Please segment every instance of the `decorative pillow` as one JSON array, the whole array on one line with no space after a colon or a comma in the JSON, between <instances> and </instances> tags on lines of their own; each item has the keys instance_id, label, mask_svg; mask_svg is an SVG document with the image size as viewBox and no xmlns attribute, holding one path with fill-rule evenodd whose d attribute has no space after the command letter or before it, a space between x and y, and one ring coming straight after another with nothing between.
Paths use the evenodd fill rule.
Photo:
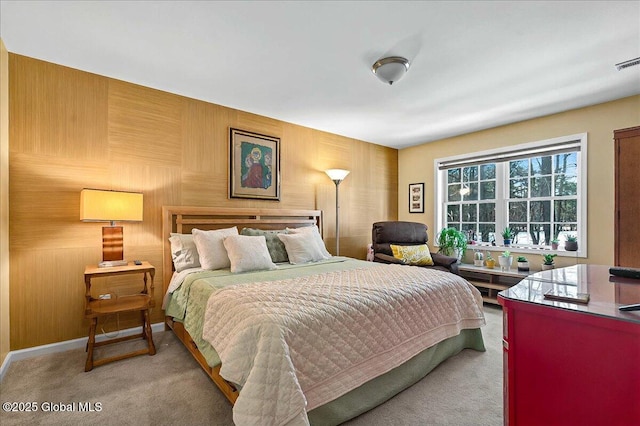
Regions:
<instances>
[{"instance_id":1,"label":"decorative pillow","mask_svg":"<svg viewBox=\"0 0 640 426\"><path fill-rule=\"evenodd\" d=\"M314 226L310 226L298 228L286 228L287 231L292 234L304 233L308 233L314 235L314 239L325 259L331 258L331 254L327 250L323 240L319 232L317 225L312 225Z\"/></svg>"},{"instance_id":2,"label":"decorative pillow","mask_svg":"<svg viewBox=\"0 0 640 426\"><path fill-rule=\"evenodd\" d=\"M403 264L422 266L433 266L434 264L427 244L419 245L402 246L390 244L394 258L401 260Z\"/></svg>"},{"instance_id":3,"label":"decorative pillow","mask_svg":"<svg viewBox=\"0 0 640 426\"><path fill-rule=\"evenodd\" d=\"M176 272L180 272L186 269L200 267L199 255L195 243L191 234L187 234L171 233L169 240L171 244L171 252L175 270Z\"/></svg>"},{"instance_id":4,"label":"decorative pillow","mask_svg":"<svg viewBox=\"0 0 640 426\"><path fill-rule=\"evenodd\" d=\"M240 235L255 236L264 236L266 240L266 245L272 260L274 263L287 262L289 261L286 250L284 245L277 236L277 234L289 232L286 230L264 230L252 228L243 228L240 233Z\"/></svg>"},{"instance_id":5,"label":"decorative pillow","mask_svg":"<svg viewBox=\"0 0 640 426\"><path fill-rule=\"evenodd\" d=\"M230 267L230 261L223 243L224 238L233 235L239 235L236 227L207 231L196 229L192 230L193 237L199 256L201 266L203 269L212 270L221 269Z\"/></svg>"},{"instance_id":6,"label":"decorative pillow","mask_svg":"<svg viewBox=\"0 0 640 426\"><path fill-rule=\"evenodd\" d=\"M326 259L318 246L315 237L312 233L299 233L295 234L278 234L277 236L285 245L290 264L300 264L309 262L313 262Z\"/></svg>"},{"instance_id":7,"label":"decorative pillow","mask_svg":"<svg viewBox=\"0 0 640 426\"><path fill-rule=\"evenodd\" d=\"M270 270L275 269L278 267L273 263L267 247L265 236L256 236L234 235L224 238L223 243L230 260L230 269L232 273L246 272L260 270Z\"/></svg>"}]
</instances>

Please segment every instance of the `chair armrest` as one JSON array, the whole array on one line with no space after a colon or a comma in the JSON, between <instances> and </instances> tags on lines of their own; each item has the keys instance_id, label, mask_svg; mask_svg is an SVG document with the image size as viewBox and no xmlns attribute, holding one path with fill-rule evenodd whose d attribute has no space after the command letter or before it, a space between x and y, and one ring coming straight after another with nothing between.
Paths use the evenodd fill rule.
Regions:
<instances>
[{"instance_id":1,"label":"chair armrest","mask_svg":"<svg viewBox=\"0 0 640 426\"><path fill-rule=\"evenodd\" d=\"M445 267L453 273L458 274L458 267L457 263L458 259L455 257L448 256L438 253L431 253L431 255L435 265Z\"/></svg>"},{"instance_id":2,"label":"chair armrest","mask_svg":"<svg viewBox=\"0 0 640 426\"><path fill-rule=\"evenodd\" d=\"M444 266L448 266L457 262L458 259L455 257L444 255L440 253L431 253L432 258L435 264L436 264Z\"/></svg>"},{"instance_id":3,"label":"chair armrest","mask_svg":"<svg viewBox=\"0 0 640 426\"><path fill-rule=\"evenodd\" d=\"M385 263L400 264L404 264L401 260L389 255L381 253L375 253L374 257L374 261L377 262Z\"/></svg>"}]
</instances>

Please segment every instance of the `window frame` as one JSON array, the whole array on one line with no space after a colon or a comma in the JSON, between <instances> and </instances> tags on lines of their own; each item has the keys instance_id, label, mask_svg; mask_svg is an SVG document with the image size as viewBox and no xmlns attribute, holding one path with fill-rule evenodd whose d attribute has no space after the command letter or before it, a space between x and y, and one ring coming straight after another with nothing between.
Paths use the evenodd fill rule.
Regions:
<instances>
[{"instance_id":1,"label":"window frame","mask_svg":"<svg viewBox=\"0 0 640 426\"><path fill-rule=\"evenodd\" d=\"M552 250L550 246L509 247L510 252L528 254L553 252L559 256L587 258L588 236L587 193L588 168L587 147L588 138L586 132L543 140L530 142L493 149L434 159L434 229L441 230L446 222L447 182L447 169L443 168L443 164L456 164L459 168L477 161L503 163L507 164L510 160L505 158L525 151L527 159L540 156L553 155L553 151L560 145L574 143L578 152L577 161L577 210L578 228L577 235L579 243L577 252L562 249ZM496 209L495 214L496 234L500 234L501 230L507 226L509 193L508 166L496 167ZM507 249L502 245L493 246L488 243L471 246L491 251L503 251ZM550 198L554 200L564 198L555 195ZM530 196L521 200L531 200ZM436 243L438 238L433 238ZM497 237L496 244L500 241Z\"/></svg>"}]
</instances>

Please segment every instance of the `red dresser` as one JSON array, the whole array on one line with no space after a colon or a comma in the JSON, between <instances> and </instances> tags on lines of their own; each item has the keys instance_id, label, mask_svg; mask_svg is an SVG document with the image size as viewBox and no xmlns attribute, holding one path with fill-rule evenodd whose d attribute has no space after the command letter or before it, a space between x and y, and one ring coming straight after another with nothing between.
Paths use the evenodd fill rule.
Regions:
<instances>
[{"instance_id":1,"label":"red dresser","mask_svg":"<svg viewBox=\"0 0 640 426\"><path fill-rule=\"evenodd\" d=\"M608 266L594 265L576 265L571 267L539 272L528 277L515 286L498 294L498 301L503 307L503 323L504 413L505 425L608 425L640 425L640 312L619 312L618 307L624 304L640 303L640 281L609 276ZM561 293L588 293L591 297L587 304L548 300L543 295L551 290Z\"/></svg>"}]
</instances>

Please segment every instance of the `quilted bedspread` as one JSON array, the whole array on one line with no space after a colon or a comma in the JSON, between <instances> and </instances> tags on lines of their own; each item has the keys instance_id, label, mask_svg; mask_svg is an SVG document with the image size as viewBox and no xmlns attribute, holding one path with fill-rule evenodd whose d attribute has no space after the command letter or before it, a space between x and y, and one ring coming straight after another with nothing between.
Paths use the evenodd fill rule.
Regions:
<instances>
[{"instance_id":1,"label":"quilted bedspread","mask_svg":"<svg viewBox=\"0 0 640 426\"><path fill-rule=\"evenodd\" d=\"M480 293L464 279L456 275L426 268L381 264L375 267L325 273L286 280L235 285L218 290L208 300L202 336L213 345L222 360L221 377L242 387L233 410L234 422L238 425L267 425L308 424L306 412L334 399L405 362L425 349L459 333L463 329L480 327L485 324Z\"/></svg>"}]
</instances>

